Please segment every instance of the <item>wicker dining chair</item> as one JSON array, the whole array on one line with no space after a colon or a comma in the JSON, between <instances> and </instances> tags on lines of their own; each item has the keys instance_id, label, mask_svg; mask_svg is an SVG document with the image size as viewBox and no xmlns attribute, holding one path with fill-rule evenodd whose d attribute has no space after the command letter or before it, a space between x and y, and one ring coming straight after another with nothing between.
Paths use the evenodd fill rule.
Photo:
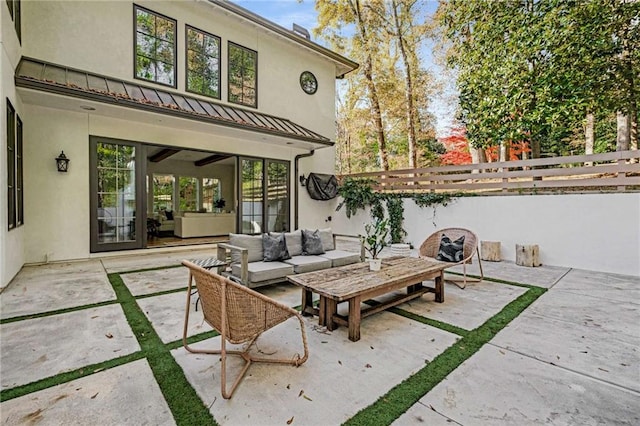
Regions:
<instances>
[{"instance_id":1,"label":"wicker dining chair","mask_svg":"<svg viewBox=\"0 0 640 426\"><path fill-rule=\"evenodd\" d=\"M213 272L202 268L185 260L181 263L190 270L183 337L183 345L190 353L221 354L221 394L226 399L230 399L252 362L281 363L299 366L307 360L309 355L304 321L301 315L294 309ZM250 353L251 347L262 333L294 317L299 320L304 352L302 358L298 352L289 359L258 357ZM200 350L192 348L187 344L187 335L192 285L194 280L201 302L204 320L221 335L221 349L211 350ZM228 392L226 384L226 369L227 355L238 355L245 360L245 364ZM226 350L227 341L231 344L246 344L242 350Z\"/></svg>"},{"instance_id":2,"label":"wicker dining chair","mask_svg":"<svg viewBox=\"0 0 640 426\"><path fill-rule=\"evenodd\" d=\"M462 236L465 236L463 248L463 258L458 262L452 262L451 266L463 264L463 268L464 276L462 285L459 284L459 280L447 279L463 289L466 287L467 282L466 263L471 264L473 255L477 254L481 276L480 280L474 279L474 281L481 281L484 276L478 246L478 240L476 234L469 230L462 228L446 228L437 231L430 235L421 245L419 251L419 256L434 259L437 257L439 250L442 236L445 235L454 241Z\"/></svg>"}]
</instances>

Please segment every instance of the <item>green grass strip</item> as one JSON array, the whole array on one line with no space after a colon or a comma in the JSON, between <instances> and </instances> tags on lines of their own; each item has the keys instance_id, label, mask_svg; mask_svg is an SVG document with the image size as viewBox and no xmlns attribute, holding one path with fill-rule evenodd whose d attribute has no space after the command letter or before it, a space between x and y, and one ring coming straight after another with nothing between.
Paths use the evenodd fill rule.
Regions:
<instances>
[{"instance_id":1,"label":"green grass strip","mask_svg":"<svg viewBox=\"0 0 640 426\"><path fill-rule=\"evenodd\" d=\"M109 274L108 277L114 289L128 321L148 361L156 380L177 424L182 425L217 425L209 411L186 378L183 371L171 354L169 348L165 346L140 308L119 274Z\"/></svg>"},{"instance_id":2,"label":"green grass strip","mask_svg":"<svg viewBox=\"0 0 640 426\"><path fill-rule=\"evenodd\" d=\"M145 272L161 270L181 267L184 266L180 263L176 264L174 264L161 266L153 267L138 269L122 271L113 273L114 274L128 274Z\"/></svg>"},{"instance_id":3,"label":"green grass strip","mask_svg":"<svg viewBox=\"0 0 640 426\"><path fill-rule=\"evenodd\" d=\"M464 337L471 333L467 330L450 324L435 320L424 317L396 307L393 307L387 310L396 314L430 326L455 334Z\"/></svg>"},{"instance_id":4,"label":"green grass strip","mask_svg":"<svg viewBox=\"0 0 640 426\"><path fill-rule=\"evenodd\" d=\"M528 291L504 307L501 311L479 327L473 330L438 356L422 369L393 388L374 403L360 411L353 417L343 424L352 426L359 425L390 425L453 371L462 363L469 358L488 342L503 328L546 291L546 289L532 286Z\"/></svg>"},{"instance_id":5,"label":"green grass strip","mask_svg":"<svg viewBox=\"0 0 640 426\"><path fill-rule=\"evenodd\" d=\"M117 300L111 300L102 302L72 307L50 311L13 317L0 320L0 325L6 324L19 321L33 319L46 317L55 315L68 313L82 310L110 305L117 303Z\"/></svg>"},{"instance_id":6,"label":"green grass strip","mask_svg":"<svg viewBox=\"0 0 640 426\"><path fill-rule=\"evenodd\" d=\"M0 392L0 402L6 401L48 388L65 383L115 367L144 358L143 352L139 351L121 357L83 367L75 370L63 373L27 384L6 390Z\"/></svg>"}]
</instances>

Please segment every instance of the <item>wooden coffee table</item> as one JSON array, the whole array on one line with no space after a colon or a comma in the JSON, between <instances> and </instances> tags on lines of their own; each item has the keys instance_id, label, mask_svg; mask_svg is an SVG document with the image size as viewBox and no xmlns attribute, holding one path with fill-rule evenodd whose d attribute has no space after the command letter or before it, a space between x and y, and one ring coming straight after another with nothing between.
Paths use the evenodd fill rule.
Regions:
<instances>
[{"instance_id":1,"label":"wooden coffee table","mask_svg":"<svg viewBox=\"0 0 640 426\"><path fill-rule=\"evenodd\" d=\"M360 340L360 326L362 318L416 298L428 292L435 293L435 300L440 303L444 302L443 270L453 265L450 263L411 257L390 257L382 260L382 268L378 271L369 271L369 263L360 263L312 272L287 276L288 281L302 287L302 313L308 315L315 314L319 315L319 324L331 331L339 325L348 326L350 341ZM384 302L362 309L361 302L404 288L408 289L406 294L402 294ZM345 301L349 303L347 316L337 314L337 304ZM320 294L319 309L313 306L312 293ZM435 278L435 287L424 287L421 282Z\"/></svg>"}]
</instances>

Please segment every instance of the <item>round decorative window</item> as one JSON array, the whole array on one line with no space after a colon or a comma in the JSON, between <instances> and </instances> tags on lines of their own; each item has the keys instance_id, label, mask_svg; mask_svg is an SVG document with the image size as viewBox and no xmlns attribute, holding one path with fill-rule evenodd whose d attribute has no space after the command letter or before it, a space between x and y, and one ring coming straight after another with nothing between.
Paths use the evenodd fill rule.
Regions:
<instances>
[{"instance_id":1,"label":"round decorative window","mask_svg":"<svg viewBox=\"0 0 640 426\"><path fill-rule=\"evenodd\" d=\"M318 87L318 83L316 78L314 74L309 71L304 71L300 76L300 83L301 87L305 93L312 95L317 91Z\"/></svg>"}]
</instances>

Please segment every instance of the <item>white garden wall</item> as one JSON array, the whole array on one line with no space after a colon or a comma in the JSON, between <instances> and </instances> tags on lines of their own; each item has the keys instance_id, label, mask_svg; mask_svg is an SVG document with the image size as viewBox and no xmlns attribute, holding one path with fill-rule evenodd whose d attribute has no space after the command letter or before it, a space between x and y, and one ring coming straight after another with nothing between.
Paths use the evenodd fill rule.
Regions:
<instances>
[{"instance_id":1,"label":"white garden wall","mask_svg":"<svg viewBox=\"0 0 640 426\"><path fill-rule=\"evenodd\" d=\"M410 199L405 199L404 228L408 233L405 241L418 247L427 236L438 229L449 227L463 227L473 230L480 240L501 241L503 259L515 261L515 244L539 244L541 264L569 267L630 275L640 276L640 193L624 193L618 194L524 195L471 197L459 197L445 207L420 208ZM352 235L364 233L364 224L371 221L369 214L361 211L349 220L343 210L335 213L331 225L335 232Z\"/></svg>"}]
</instances>

